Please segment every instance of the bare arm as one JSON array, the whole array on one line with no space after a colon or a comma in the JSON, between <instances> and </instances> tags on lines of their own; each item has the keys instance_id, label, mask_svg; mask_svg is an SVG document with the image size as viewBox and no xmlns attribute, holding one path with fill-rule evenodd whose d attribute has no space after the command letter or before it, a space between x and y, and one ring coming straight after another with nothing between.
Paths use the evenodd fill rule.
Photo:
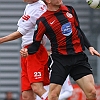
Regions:
<instances>
[{"instance_id":1,"label":"bare arm","mask_svg":"<svg viewBox=\"0 0 100 100\"><path fill-rule=\"evenodd\" d=\"M14 40L19 38L23 36L22 35L20 32L16 31L17 32L14 32L6 36L0 38L0 44L6 42Z\"/></svg>"}]
</instances>

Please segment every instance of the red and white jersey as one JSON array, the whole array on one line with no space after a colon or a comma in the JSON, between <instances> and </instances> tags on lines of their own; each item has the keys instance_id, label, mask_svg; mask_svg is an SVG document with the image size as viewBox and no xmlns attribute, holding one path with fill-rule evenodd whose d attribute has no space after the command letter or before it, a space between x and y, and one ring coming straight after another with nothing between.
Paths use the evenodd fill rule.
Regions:
<instances>
[{"instance_id":1,"label":"red and white jersey","mask_svg":"<svg viewBox=\"0 0 100 100\"><path fill-rule=\"evenodd\" d=\"M38 0L37 2L31 4L27 4L25 9L24 12L23 16L20 18L17 25L18 25L18 27L17 31L18 31L23 35L22 38L22 47L23 47L32 43L33 41L33 37L35 28L36 20L45 12L47 8L45 4L42 0Z\"/></svg>"}]
</instances>

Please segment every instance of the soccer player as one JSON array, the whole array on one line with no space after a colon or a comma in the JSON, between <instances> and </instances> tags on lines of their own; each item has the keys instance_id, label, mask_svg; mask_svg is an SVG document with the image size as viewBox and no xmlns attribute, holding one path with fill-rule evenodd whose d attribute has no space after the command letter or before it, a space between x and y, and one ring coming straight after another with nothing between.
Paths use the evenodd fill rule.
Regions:
<instances>
[{"instance_id":1,"label":"soccer player","mask_svg":"<svg viewBox=\"0 0 100 100\"><path fill-rule=\"evenodd\" d=\"M47 63L48 59L48 55L46 50L42 44L41 45L38 52L34 55L30 55L25 58L26 57L21 57L21 70L22 68L21 75L21 81L22 95L22 99L25 100L35 100L34 93L41 97L44 100L46 97L48 93L43 87L43 85L48 85L50 80L49 79L49 75ZM0 38L0 43L2 43L13 40L17 39L21 37L22 37L22 48L27 48L33 42L33 38L36 22L37 19L45 12L47 8L45 4L42 0L24 0L24 2L28 3L25 8L23 16L19 19L18 23L18 27L17 31L14 32L9 35L8 35L4 37Z\"/></svg>"},{"instance_id":2,"label":"soccer player","mask_svg":"<svg viewBox=\"0 0 100 100\"><path fill-rule=\"evenodd\" d=\"M91 45L87 39L85 35L82 31L79 24L78 18L73 7L71 6L65 6L62 1L63 0L43 0L46 2L47 6L47 11L38 19L36 23L36 28L37 26L33 39L33 43L26 49L20 51L23 57L24 56L34 54L39 51L38 50L38 49L40 46L41 40L44 34L48 37L51 43L51 48L52 52L51 56L53 60L52 69L50 80L50 85L49 89L48 100L58 100L59 95L63 84L66 79L66 78L70 73L70 75L76 82L78 84L85 94L87 99L85 100L96 100L96 91L95 86L92 69L88 61L88 57L87 56L84 52L85 48L86 47L92 55L98 55L96 56L100 57L100 55Z\"/></svg>"}]
</instances>

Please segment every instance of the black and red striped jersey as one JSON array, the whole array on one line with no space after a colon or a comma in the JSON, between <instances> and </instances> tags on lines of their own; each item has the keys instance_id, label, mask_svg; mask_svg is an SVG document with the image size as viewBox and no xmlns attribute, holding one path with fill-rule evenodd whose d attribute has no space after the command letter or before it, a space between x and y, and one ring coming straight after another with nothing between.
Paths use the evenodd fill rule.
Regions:
<instances>
[{"instance_id":1,"label":"black and red striped jersey","mask_svg":"<svg viewBox=\"0 0 100 100\"><path fill-rule=\"evenodd\" d=\"M30 54L36 52L38 49L40 42L41 41L44 34L48 37L51 43L51 47L52 53L57 53L65 55L74 54L81 52L83 52L85 49L85 45L87 48L91 46L86 37L85 36L85 35L80 28L78 18L76 14L74 9L70 6L61 5L61 7L56 11L48 11L48 10L38 19L36 23L37 23L35 29L36 30L33 38L33 44L29 47L28 52Z\"/></svg>"}]
</instances>

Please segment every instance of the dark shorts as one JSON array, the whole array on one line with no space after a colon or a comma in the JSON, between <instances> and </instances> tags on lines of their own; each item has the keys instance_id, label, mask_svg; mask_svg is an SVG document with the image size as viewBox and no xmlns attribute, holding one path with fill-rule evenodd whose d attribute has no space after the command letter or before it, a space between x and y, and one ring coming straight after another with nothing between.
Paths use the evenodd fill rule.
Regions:
<instances>
[{"instance_id":1,"label":"dark shorts","mask_svg":"<svg viewBox=\"0 0 100 100\"><path fill-rule=\"evenodd\" d=\"M51 54L51 56L49 58L49 66L51 70L51 75L50 82L53 83L59 84L61 85L63 84L65 80L68 75L69 74L75 81L83 77L84 76L88 75L89 74L93 74L92 71L92 69L89 63L88 62L88 58L85 53L81 52L83 53L79 53L74 55L67 55Z\"/></svg>"}]
</instances>

